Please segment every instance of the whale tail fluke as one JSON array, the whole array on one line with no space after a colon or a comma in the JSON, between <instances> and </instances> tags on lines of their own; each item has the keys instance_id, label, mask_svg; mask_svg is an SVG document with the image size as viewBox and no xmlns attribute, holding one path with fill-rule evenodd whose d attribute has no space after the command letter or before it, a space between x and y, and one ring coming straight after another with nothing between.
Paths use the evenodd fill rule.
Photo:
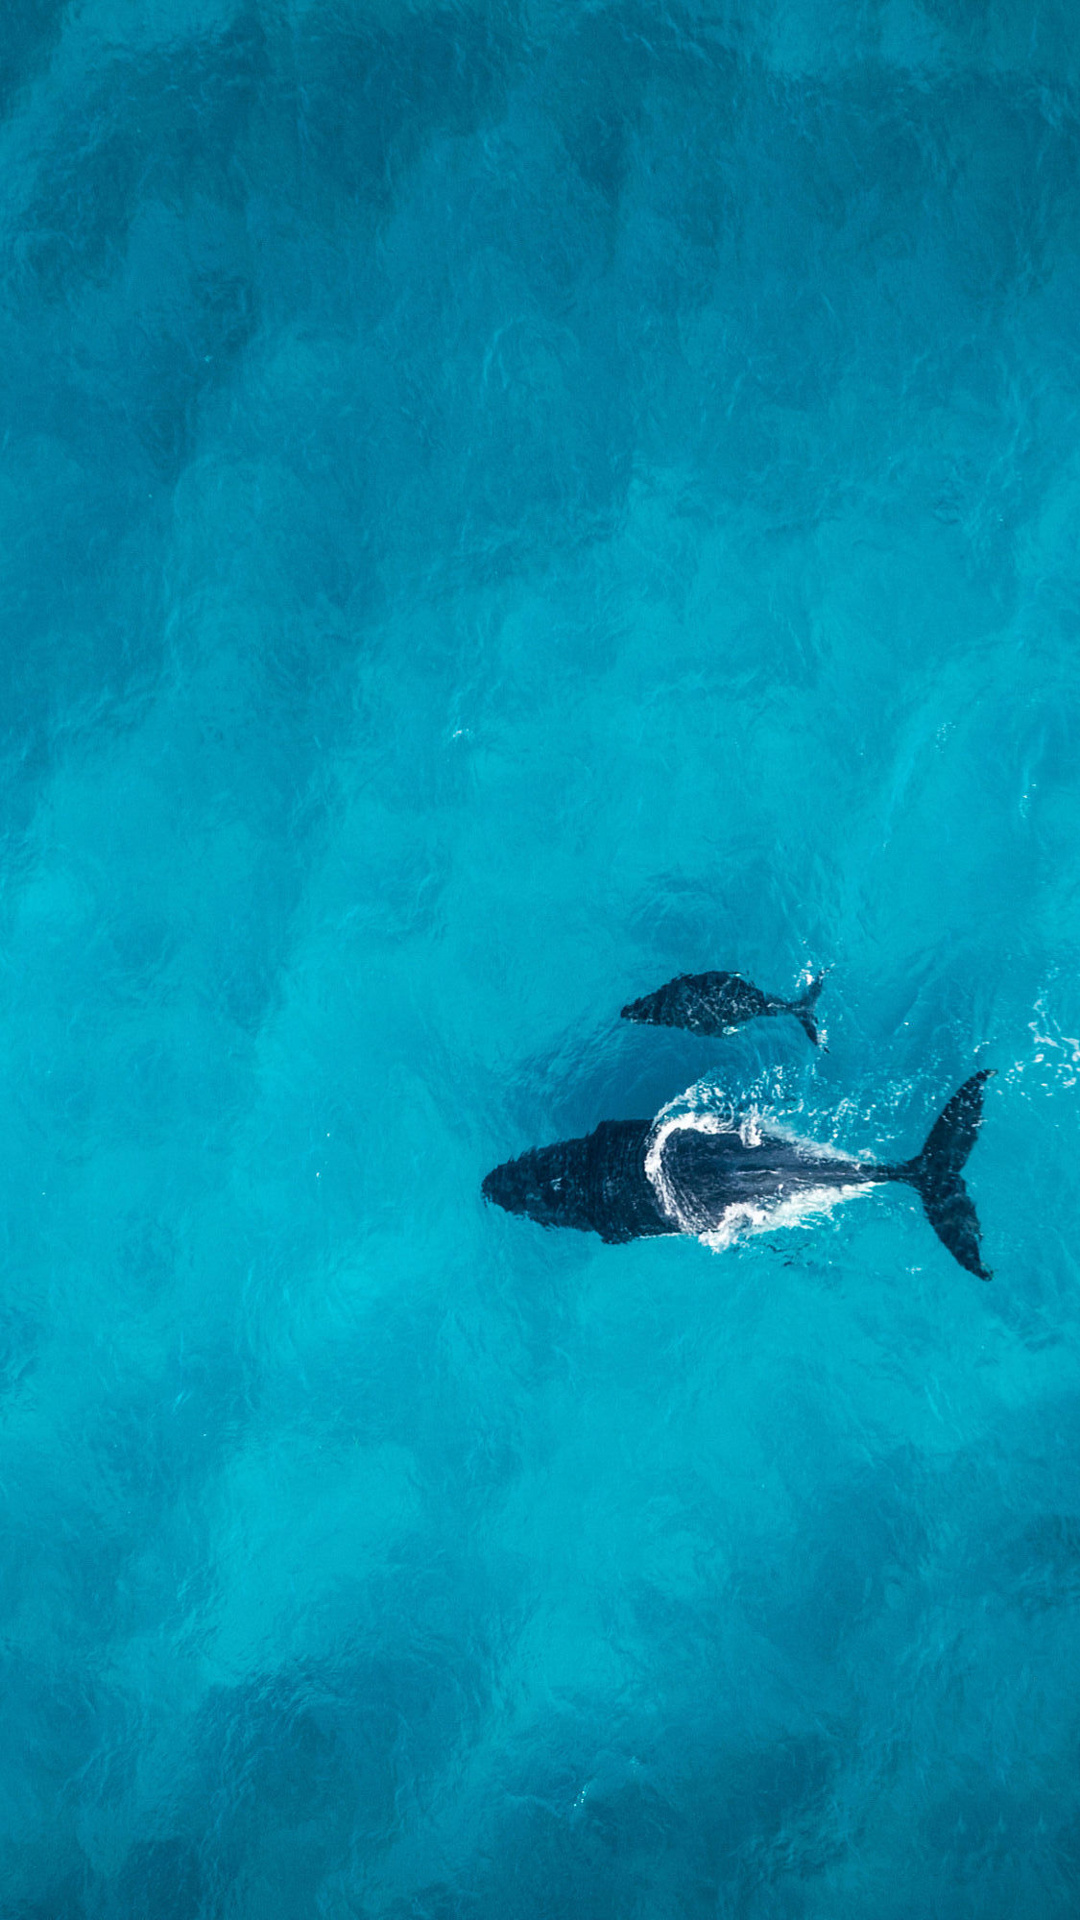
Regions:
<instances>
[{"instance_id":1,"label":"whale tail fluke","mask_svg":"<svg viewBox=\"0 0 1080 1920\"><path fill-rule=\"evenodd\" d=\"M828 1051L815 1020L814 1013L826 974L824 969L812 981L800 998L787 1004L788 1009L799 1021L812 1044L821 1047L823 1051Z\"/></svg>"},{"instance_id":2,"label":"whale tail fluke","mask_svg":"<svg viewBox=\"0 0 1080 1920\"><path fill-rule=\"evenodd\" d=\"M962 1170L974 1144L982 1118L983 1084L995 1071L984 1068L968 1079L950 1099L932 1128L921 1153L912 1160L890 1170L890 1177L912 1183L920 1194L929 1223L950 1252L965 1269L987 1282L993 1275L982 1263L980 1248L981 1230L976 1211L962 1177Z\"/></svg>"}]
</instances>

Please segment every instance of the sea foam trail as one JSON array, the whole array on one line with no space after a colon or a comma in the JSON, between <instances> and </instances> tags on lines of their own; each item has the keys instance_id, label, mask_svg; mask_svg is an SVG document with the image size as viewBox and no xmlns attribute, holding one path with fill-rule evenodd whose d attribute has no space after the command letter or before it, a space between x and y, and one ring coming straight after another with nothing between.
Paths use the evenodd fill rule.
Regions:
<instances>
[{"instance_id":1,"label":"sea foam trail","mask_svg":"<svg viewBox=\"0 0 1080 1920\"><path fill-rule=\"evenodd\" d=\"M741 1200L717 1207L715 1200L691 1200L673 1182L666 1162L672 1138L685 1130L714 1135L737 1134L745 1147L759 1147L765 1138L762 1112L754 1105L739 1117L708 1081L693 1085L658 1114L646 1151L645 1170L662 1212L683 1233L692 1234L716 1252L727 1248L740 1239L765 1230L811 1226L839 1204L869 1190L864 1183L803 1189L766 1203ZM795 1144L806 1157L834 1158L828 1149L801 1136L781 1122L770 1120L770 1137Z\"/></svg>"}]
</instances>

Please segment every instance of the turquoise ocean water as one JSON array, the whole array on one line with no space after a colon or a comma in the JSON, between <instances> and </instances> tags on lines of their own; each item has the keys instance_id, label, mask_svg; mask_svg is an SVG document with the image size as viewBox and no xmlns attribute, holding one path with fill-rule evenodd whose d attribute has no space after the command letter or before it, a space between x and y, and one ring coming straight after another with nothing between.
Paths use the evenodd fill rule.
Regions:
<instances>
[{"instance_id":1,"label":"turquoise ocean water","mask_svg":"<svg viewBox=\"0 0 1080 1920\"><path fill-rule=\"evenodd\" d=\"M0 23L0 686L0 1239L0 1914L30 1920L1062 1920L1080 1906L1080 1306L1076 1247L1080 977L1080 17L1068 0L817 0L424 6L389 0L9 0ZM950 1091L980 1063L997 1067L970 1172L992 1284L961 1272L899 1189L717 1253L689 1238L610 1247L484 1207L481 1176L523 1148L655 1111L692 1082L852 1150L910 1155ZM721 1042L619 1023L619 1007L680 971L734 966L779 993L826 964L824 1057L788 1022L760 1022Z\"/></svg>"}]
</instances>

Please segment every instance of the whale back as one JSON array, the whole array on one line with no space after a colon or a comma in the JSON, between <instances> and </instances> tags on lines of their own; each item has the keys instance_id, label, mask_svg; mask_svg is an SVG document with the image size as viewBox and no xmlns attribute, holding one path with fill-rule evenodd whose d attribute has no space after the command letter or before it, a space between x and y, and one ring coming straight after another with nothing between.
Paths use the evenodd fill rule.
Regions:
<instances>
[{"instance_id":1,"label":"whale back","mask_svg":"<svg viewBox=\"0 0 1080 1920\"><path fill-rule=\"evenodd\" d=\"M760 1134L748 1140L739 1130L676 1121L662 1130L648 1156L647 1165L662 1208L684 1233L713 1234L735 1215L762 1223L782 1208L788 1211L816 1210L882 1177L872 1165L823 1152L810 1143L788 1137Z\"/></svg>"},{"instance_id":2,"label":"whale back","mask_svg":"<svg viewBox=\"0 0 1080 1920\"><path fill-rule=\"evenodd\" d=\"M735 972L713 971L702 974L678 976L654 992L630 1003L622 1009L621 1017L635 1023L677 1027L706 1036L721 1035L752 1019L768 1013L782 1003L774 1003L752 983Z\"/></svg>"}]
</instances>

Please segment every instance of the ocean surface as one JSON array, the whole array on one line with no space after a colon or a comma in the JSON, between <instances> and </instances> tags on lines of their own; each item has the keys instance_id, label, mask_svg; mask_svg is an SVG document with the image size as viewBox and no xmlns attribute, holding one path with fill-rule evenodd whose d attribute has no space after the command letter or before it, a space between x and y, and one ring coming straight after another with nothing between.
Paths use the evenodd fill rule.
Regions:
<instances>
[{"instance_id":1,"label":"ocean surface","mask_svg":"<svg viewBox=\"0 0 1080 1920\"><path fill-rule=\"evenodd\" d=\"M1070 1920L1080 1907L1080 20L1074 0L755 0L424 5L365 0L6 0L0 25L0 1244L0 1915L15 1920ZM913 1155L949 1093L981 1064L997 1068L968 1172L993 1282L962 1272L901 1188L716 1249L689 1236L610 1246L484 1206L483 1174L523 1149L658 1111L685 1090L856 1154ZM681 972L734 967L777 994L825 965L823 1055L786 1019L715 1040L619 1022L619 1007Z\"/></svg>"}]
</instances>

